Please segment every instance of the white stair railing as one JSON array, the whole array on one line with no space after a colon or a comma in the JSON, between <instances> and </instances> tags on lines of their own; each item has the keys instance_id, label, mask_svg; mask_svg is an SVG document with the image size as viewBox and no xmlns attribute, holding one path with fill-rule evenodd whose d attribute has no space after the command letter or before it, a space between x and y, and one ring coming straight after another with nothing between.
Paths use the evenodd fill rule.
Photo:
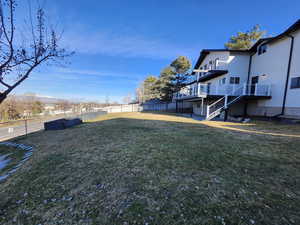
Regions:
<instances>
[{"instance_id":1,"label":"white stair railing","mask_svg":"<svg viewBox=\"0 0 300 225\"><path fill-rule=\"evenodd\" d=\"M215 117L218 116L227 104L228 97L227 95L223 97L222 96L219 100L215 101L213 104L207 106L207 110L206 119L209 120L210 120Z\"/></svg>"},{"instance_id":2,"label":"white stair railing","mask_svg":"<svg viewBox=\"0 0 300 225\"><path fill-rule=\"evenodd\" d=\"M222 111L226 109L232 104L236 102L242 98L244 96L245 92L244 90L245 86L242 86L237 89L234 90L234 92L232 92L232 96L237 96L232 99L233 100L228 101L228 95L226 95L218 100L212 104L207 106L207 111L206 120L210 120L221 114Z\"/></svg>"}]
</instances>

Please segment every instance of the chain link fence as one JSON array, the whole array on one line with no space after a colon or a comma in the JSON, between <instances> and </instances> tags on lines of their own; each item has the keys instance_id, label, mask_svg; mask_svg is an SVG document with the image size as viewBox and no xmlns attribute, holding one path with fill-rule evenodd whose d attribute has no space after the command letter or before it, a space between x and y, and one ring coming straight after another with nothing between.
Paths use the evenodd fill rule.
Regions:
<instances>
[{"instance_id":1,"label":"chain link fence","mask_svg":"<svg viewBox=\"0 0 300 225\"><path fill-rule=\"evenodd\" d=\"M30 133L42 130L44 129L44 123L58 119L67 118L79 118L85 121L91 120L96 118L107 113L107 112L102 111L99 111L95 112L89 112L78 114L63 114L55 116L49 117L37 118L33 119L29 119L14 121L0 123L0 141L3 141L16 137L29 134Z\"/></svg>"}]
</instances>

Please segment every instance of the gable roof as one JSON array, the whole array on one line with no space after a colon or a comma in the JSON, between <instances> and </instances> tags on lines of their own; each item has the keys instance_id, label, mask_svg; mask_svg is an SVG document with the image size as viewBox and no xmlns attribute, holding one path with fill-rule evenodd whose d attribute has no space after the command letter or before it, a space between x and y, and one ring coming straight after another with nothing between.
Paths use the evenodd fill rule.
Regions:
<instances>
[{"instance_id":1,"label":"gable roof","mask_svg":"<svg viewBox=\"0 0 300 225\"><path fill-rule=\"evenodd\" d=\"M241 50L221 49L204 49L202 50L198 59L194 67L194 69L200 68L199 67L204 60L207 55L211 53L209 52L224 52L243 53L254 53L257 51L257 47L262 43L265 42L266 44L274 42L290 34L291 33L296 31L300 29L300 19L297 20L297 21L286 30L280 34L274 37L264 38L259 39L250 49L246 50ZM192 74L195 74L195 72L192 72Z\"/></svg>"},{"instance_id":2,"label":"gable roof","mask_svg":"<svg viewBox=\"0 0 300 225\"><path fill-rule=\"evenodd\" d=\"M300 19L297 20L297 21L286 30L282 33L272 38L269 42L271 42L279 39L290 34L291 33L296 31L300 29Z\"/></svg>"},{"instance_id":3,"label":"gable roof","mask_svg":"<svg viewBox=\"0 0 300 225\"><path fill-rule=\"evenodd\" d=\"M262 38L257 41L249 50L249 52L256 52L257 48L261 43L266 42L267 42L273 39L273 37L268 37L270 38Z\"/></svg>"},{"instance_id":4,"label":"gable roof","mask_svg":"<svg viewBox=\"0 0 300 225\"><path fill-rule=\"evenodd\" d=\"M255 52L257 51L257 47L263 42L265 42L267 44L272 43L282 38L287 36L291 33L296 31L300 29L300 19L298 20L286 30L280 34L274 37L267 38L263 38L259 40L253 45L249 51L251 52Z\"/></svg>"}]
</instances>

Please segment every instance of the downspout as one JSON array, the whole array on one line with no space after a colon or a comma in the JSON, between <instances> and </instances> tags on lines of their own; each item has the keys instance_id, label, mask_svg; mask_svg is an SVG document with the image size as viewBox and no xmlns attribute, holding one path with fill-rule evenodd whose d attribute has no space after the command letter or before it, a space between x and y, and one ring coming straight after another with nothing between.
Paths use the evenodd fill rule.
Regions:
<instances>
[{"instance_id":1,"label":"downspout","mask_svg":"<svg viewBox=\"0 0 300 225\"><path fill-rule=\"evenodd\" d=\"M294 37L291 35L286 35L286 36L291 38L291 42L289 58L288 64L287 75L286 79L284 95L282 109L281 114L280 114L277 116L284 115L286 106L286 102L288 86L290 75L291 64L292 60L294 44Z\"/></svg>"},{"instance_id":2,"label":"downspout","mask_svg":"<svg viewBox=\"0 0 300 225\"><path fill-rule=\"evenodd\" d=\"M247 79L246 94L248 93L248 92L250 80L251 69L252 65L252 59L253 55L251 53L249 61L248 74ZM246 102L244 108L244 117L248 116L247 115L248 106L248 102Z\"/></svg>"}]
</instances>

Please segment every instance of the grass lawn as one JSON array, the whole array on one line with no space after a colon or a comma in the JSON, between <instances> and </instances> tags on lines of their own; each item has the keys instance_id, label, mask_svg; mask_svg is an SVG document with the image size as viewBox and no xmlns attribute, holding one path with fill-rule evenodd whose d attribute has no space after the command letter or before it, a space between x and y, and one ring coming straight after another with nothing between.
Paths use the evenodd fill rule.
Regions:
<instances>
[{"instance_id":1,"label":"grass lawn","mask_svg":"<svg viewBox=\"0 0 300 225\"><path fill-rule=\"evenodd\" d=\"M67 130L51 132L37 132L15 141L33 146L36 150L30 160L16 173L5 182L0 184L0 224L44 225L57 224L92 224L99 225L103 224L122 225L141 224L145 225L160 224L166 225L185 224L189 225L216 224L225 225L240 224L300 224L300 125L283 125L266 122L243 124L216 122L202 122L177 116L146 113L124 113L104 115L97 120Z\"/></svg>"}]
</instances>

